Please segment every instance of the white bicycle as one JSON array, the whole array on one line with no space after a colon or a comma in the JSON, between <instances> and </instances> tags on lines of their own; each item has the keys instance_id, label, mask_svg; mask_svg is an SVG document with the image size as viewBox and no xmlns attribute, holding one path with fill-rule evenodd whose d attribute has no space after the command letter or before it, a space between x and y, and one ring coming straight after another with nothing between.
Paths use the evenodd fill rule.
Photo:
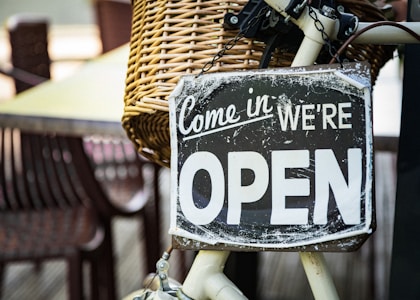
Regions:
<instances>
[{"instance_id":1,"label":"white bicycle","mask_svg":"<svg viewBox=\"0 0 420 300\"><path fill-rule=\"evenodd\" d=\"M265 0L269 7L274 9L281 16L284 23L293 23L304 33L304 37L293 60L292 67L300 67L313 65L325 44L337 38L345 41L339 51L332 51L332 61L338 59L341 53L350 43L371 44L396 44L419 43L420 23L412 22L392 22L386 21L369 23L359 22L355 15L341 13L333 7L325 5L318 9L310 5L307 0L300 1L288 0ZM246 299L242 292L224 275L223 270L230 252L217 250L200 250L185 280L182 285L170 280L168 276L169 260L171 250L167 250L157 264L157 271L155 276L149 280L149 284L142 290L130 295L126 299L144 300L151 299L216 299L227 300ZM315 299L339 299L338 295L323 257L322 252L301 252L300 256ZM261 10L257 12L258 18L271 16L269 10ZM230 26L235 26L239 20L230 15ZM184 128L189 134L193 129ZM231 118L232 124L235 118L232 113ZM212 67L211 63L203 69ZM250 26L249 22L244 26ZM186 105L185 110L189 110Z\"/></svg>"}]
</instances>

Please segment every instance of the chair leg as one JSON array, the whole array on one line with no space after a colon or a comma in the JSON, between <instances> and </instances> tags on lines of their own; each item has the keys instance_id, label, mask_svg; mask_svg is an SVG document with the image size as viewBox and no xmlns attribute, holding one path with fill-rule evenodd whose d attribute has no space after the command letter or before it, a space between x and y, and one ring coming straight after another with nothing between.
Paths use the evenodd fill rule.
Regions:
<instances>
[{"instance_id":1,"label":"chair leg","mask_svg":"<svg viewBox=\"0 0 420 300\"><path fill-rule=\"evenodd\" d=\"M160 236L161 238L160 229L161 226L160 221L160 207L161 203L159 187L159 176L160 166L154 163L153 168L153 190L154 196L153 201L149 201L146 205L144 213L142 214L144 229L143 231L145 235L145 243L146 257L147 261L146 268L147 268L146 273L156 272L156 263L160 258L162 254L160 242Z\"/></svg>"},{"instance_id":2,"label":"chair leg","mask_svg":"<svg viewBox=\"0 0 420 300\"><path fill-rule=\"evenodd\" d=\"M111 225L108 223L105 229L105 235L103 243L95 256L91 261L91 284L92 300L116 300L116 287L115 276L114 257L112 243L112 236Z\"/></svg>"},{"instance_id":3,"label":"chair leg","mask_svg":"<svg viewBox=\"0 0 420 300\"><path fill-rule=\"evenodd\" d=\"M3 291L4 271L5 273L5 263L1 262L0 263L0 299L2 299Z\"/></svg>"},{"instance_id":4,"label":"chair leg","mask_svg":"<svg viewBox=\"0 0 420 300\"><path fill-rule=\"evenodd\" d=\"M67 258L68 266L68 292L70 300L79 300L84 299L83 286L83 274L82 261L80 253L75 253Z\"/></svg>"},{"instance_id":5,"label":"chair leg","mask_svg":"<svg viewBox=\"0 0 420 300\"><path fill-rule=\"evenodd\" d=\"M35 272L40 273L42 269L43 265L42 266L42 261L40 259L36 259L34 262L34 268Z\"/></svg>"},{"instance_id":6,"label":"chair leg","mask_svg":"<svg viewBox=\"0 0 420 300\"><path fill-rule=\"evenodd\" d=\"M146 259L146 273L151 273L156 272L156 264L158 260L159 260L161 256L159 242L159 235L156 226L154 225L155 221L155 218L149 214L149 211L147 211L143 214L143 223L144 225L143 230L145 237L145 241L144 246L146 253L145 255Z\"/></svg>"},{"instance_id":7,"label":"chair leg","mask_svg":"<svg viewBox=\"0 0 420 300\"><path fill-rule=\"evenodd\" d=\"M90 285L90 299L93 300L99 300L100 298L99 293L99 289L97 288L98 276L97 277L98 272L96 268L96 263L95 259L88 259L87 261L89 265L90 277L89 281Z\"/></svg>"}]
</instances>

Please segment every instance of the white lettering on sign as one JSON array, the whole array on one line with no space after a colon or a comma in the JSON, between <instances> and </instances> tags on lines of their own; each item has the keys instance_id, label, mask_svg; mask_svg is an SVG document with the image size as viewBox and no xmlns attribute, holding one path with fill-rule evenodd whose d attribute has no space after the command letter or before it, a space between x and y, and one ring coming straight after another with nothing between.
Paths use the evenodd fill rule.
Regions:
<instances>
[{"instance_id":1,"label":"white lettering on sign","mask_svg":"<svg viewBox=\"0 0 420 300\"><path fill-rule=\"evenodd\" d=\"M254 101L250 98L247 102L247 116L250 117L257 117L261 115L261 111L265 114L269 114L273 111L273 107L268 105L269 96L267 95L258 96L260 95L256 96L255 103L252 102ZM249 94L253 94L253 88L249 88ZM253 107L253 103L254 105L254 110Z\"/></svg>"},{"instance_id":2,"label":"white lettering on sign","mask_svg":"<svg viewBox=\"0 0 420 300\"><path fill-rule=\"evenodd\" d=\"M179 119L180 119L179 125L179 129L182 134L187 135L193 131L194 133L198 133L202 131L214 128L218 126L224 126L228 124L237 123L240 119L240 117L236 115L236 106L232 104L224 108L220 108L211 110L204 113L195 115L191 123L186 128L184 122L189 113L191 113L196 103L196 100L194 96L188 96L184 101L181 107Z\"/></svg>"},{"instance_id":3,"label":"white lettering on sign","mask_svg":"<svg viewBox=\"0 0 420 300\"><path fill-rule=\"evenodd\" d=\"M309 211L308 208L286 208L286 196L309 196L310 190L310 183L308 178L286 178L285 170L289 168L305 168L309 167L309 150L284 150L282 151L274 151L272 154L272 162L273 166L272 171L273 184L272 189L272 207L271 224L279 225L294 224L307 224Z\"/></svg>"},{"instance_id":4,"label":"white lettering on sign","mask_svg":"<svg viewBox=\"0 0 420 300\"><path fill-rule=\"evenodd\" d=\"M272 117L273 115L269 113L273 108L267 106L268 102L267 101L268 99L265 94L263 97L258 96L256 97L255 111L251 112L252 100L248 101L247 108L247 112L253 117L240 123L240 117L237 113L237 108L233 103L224 108L213 109L203 112L203 114L196 114L193 118L189 125L185 125L186 118L190 113L194 113L194 109L196 102L195 96L188 96L183 102L179 114L179 122L178 126L180 133L184 135L184 140L187 140L225 130L251 123L260 121ZM260 115L261 109L265 114Z\"/></svg>"},{"instance_id":5,"label":"white lettering on sign","mask_svg":"<svg viewBox=\"0 0 420 300\"><path fill-rule=\"evenodd\" d=\"M314 212L314 224L327 224L327 215L326 211L328 206L329 194L329 187L333 191L337 205L340 210L341 215L345 224L358 224L361 222L360 217L361 208L360 207L360 196L362 181L362 167L360 162L362 161L362 153L360 149L348 149L348 177L347 184L343 176L338 176L341 172L333 151L329 149L315 150L315 198L317 201Z\"/></svg>"},{"instance_id":6,"label":"white lettering on sign","mask_svg":"<svg viewBox=\"0 0 420 300\"><path fill-rule=\"evenodd\" d=\"M314 121L316 117L316 112L321 113L323 129L352 129L352 124L349 122L352 116L351 112L350 112L345 109L351 109L351 102L345 102L343 103L330 103L316 104L292 105L292 103L287 103L283 105L278 105L277 108L281 130L284 131L290 130L294 131L302 129L303 130L315 130Z\"/></svg>"},{"instance_id":7,"label":"white lettering on sign","mask_svg":"<svg viewBox=\"0 0 420 300\"><path fill-rule=\"evenodd\" d=\"M213 153L201 151L203 152L197 152L190 156L185 162L182 169L179 180L179 194L183 196L180 199L180 205L185 217L195 224L200 225L208 224L216 218L223 206L225 196L224 179L223 168L217 157ZM207 206L202 208L195 206L193 196L193 180L196 173L200 170L206 170L209 174L211 180L212 192Z\"/></svg>"},{"instance_id":8,"label":"white lettering on sign","mask_svg":"<svg viewBox=\"0 0 420 300\"><path fill-rule=\"evenodd\" d=\"M254 99L248 98L246 108L247 120L243 121L238 113L238 108L233 104L223 107L208 110L198 115L194 110L197 102L194 96L190 95L183 100L179 113L179 122L178 126L180 133L184 135L186 140L255 122L273 117L273 106L269 105L269 100L282 100L284 103L284 94L278 97L265 94L263 95L257 95ZM277 110L281 131L312 130L316 130L314 122L317 116L317 113L321 115L322 121L322 129L352 129L351 118L351 102L340 103L306 104L298 104L294 105L286 100L286 104L277 105ZM191 114L195 114L193 118L186 124L187 117ZM253 94L253 88L249 88L249 94Z\"/></svg>"},{"instance_id":9,"label":"white lettering on sign","mask_svg":"<svg viewBox=\"0 0 420 300\"><path fill-rule=\"evenodd\" d=\"M263 197L267 189L269 181L269 171L267 162L262 155L256 152L246 151L242 152L228 152L228 169L229 187L228 191L229 207L227 218L227 224L240 224L241 208L242 203L249 203L257 201ZM259 179L248 185L242 185L241 175L243 169L248 169L253 171L254 177Z\"/></svg>"},{"instance_id":10,"label":"white lettering on sign","mask_svg":"<svg viewBox=\"0 0 420 300\"><path fill-rule=\"evenodd\" d=\"M313 224L327 224L328 204L331 190L335 197L336 206L345 224L359 224L361 220L361 215L362 151L358 148L352 148L347 150L347 182L339 166L336 157L331 149L315 149L315 187ZM213 221L219 214L223 207L225 196L225 181L223 167L218 158L212 152L194 152L185 162L180 171L179 184L179 198L181 209L188 220L197 225L204 225ZM308 178L286 178L286 170L294 168L308 168L310 164L310 155L309 150L278 150L271 153L272 209L270 223L274 225L302 225L309 224L309 211L308 207L296 208L287 208L286 202L288 196L310 196L310 183ZM228 189L227 193L228 199L227 224L236 225L240 223L242 203L250 203L259 201L266 192L270 182L269 167L264 157L260 153L249 151L228 153ZM194 202L193 193L193 184L196 173L201 170L206 170L211 180L211 194L208 204L204 207L197 207ZM241 172L245 169L251 170L254 174L254 180L251 184L244 186L241 179Z\"/></svg>"}]
</instances>

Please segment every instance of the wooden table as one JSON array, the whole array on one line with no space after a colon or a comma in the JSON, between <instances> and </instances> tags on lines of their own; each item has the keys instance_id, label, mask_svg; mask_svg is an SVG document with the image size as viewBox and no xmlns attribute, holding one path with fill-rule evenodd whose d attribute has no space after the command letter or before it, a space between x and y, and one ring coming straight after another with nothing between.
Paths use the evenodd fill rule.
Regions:
<instances>
[{"instance_id":1,"label":"wooden table","mask_svg":"<svg viewBox=\"0 0 420 300\"><path fill-rule=\"evenodd\" d=\"M122 137L126 136L121 124L124 105L123 101L129 49L128 44L121 47L87 63L69 77L60 81L49 81L18 95L14 98L0 104L0 127L10 127L37 132L51 132L69 135L104 135Z\"/></svg>"}]
</instances>

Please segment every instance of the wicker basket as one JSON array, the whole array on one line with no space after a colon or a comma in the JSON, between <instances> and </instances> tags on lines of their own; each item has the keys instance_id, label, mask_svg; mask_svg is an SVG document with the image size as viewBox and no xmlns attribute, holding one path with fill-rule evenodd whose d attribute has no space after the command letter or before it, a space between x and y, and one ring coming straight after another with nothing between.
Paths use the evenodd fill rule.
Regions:
<instances>
[{"instance_id":1,"label":"wicker basket","mask_svg":"<svg viewBox=\"0 0 420 300\"><path fill-rule=\"evenodd\" d=\"M123 126L140 153L151 160L165 166L169 166L170 158L169 111L167 99L181 75L199 73L204 65L230 40L236 36L237 32L224 30L222 26L224 15L228 12L239 13L247 0L232 0L228 1L212 0L201 1L193 0L133 0L133 18L131 42L126 83L125 108L122 120ZM219 72L258 68L259 62L264 50L264 44L255 40L242 39L221 58L209 72ZM372 77L375 78L383 64L391 57L393 49L380 46L358 45L347 48L346 57L350 60L369 60L372 66ZM377 8L366 0L340 0L339 3L365 21L384 20L383 16ZM289 66L295 54L287 51L279 51L273 56L270 67ZM323 64L329 61L318 61Z\"/></svg>"}]
</instances>

